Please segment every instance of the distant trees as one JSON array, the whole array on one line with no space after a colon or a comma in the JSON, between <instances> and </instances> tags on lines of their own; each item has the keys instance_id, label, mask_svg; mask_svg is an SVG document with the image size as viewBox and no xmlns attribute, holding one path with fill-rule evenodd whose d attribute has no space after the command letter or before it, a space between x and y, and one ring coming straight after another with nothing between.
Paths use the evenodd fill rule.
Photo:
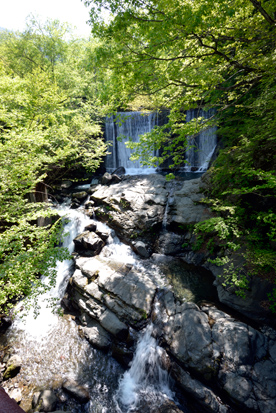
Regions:
<instances>
[{"instance_id":1,"label":"distant trees","mask_svg":"<svg viewBox=\"0 0 276 413\"><path fill-rule=\"evenodd\" d=\"M50 227L38 227L35 220L39 217L54 214L41 203L29 203L30 195L39 189L41 182L50 185L62 177L66 170L73 170L81 166L91 171L97 169L106 150L101 134L99 122L101 115L100 99L98 90L102 80L102 75L94 69L94 52L95 42L76 39L72 38L68 27L56 21L47 21L44 26L32 19L24 33L2 32L0 36L0 234L0 310L4 310L11 305L14 299L41 288L39 275L51 275L53 284L55 261L66 257L66 252L55 247L60 231L60 222Z\"/></svg>"}]
</instances>

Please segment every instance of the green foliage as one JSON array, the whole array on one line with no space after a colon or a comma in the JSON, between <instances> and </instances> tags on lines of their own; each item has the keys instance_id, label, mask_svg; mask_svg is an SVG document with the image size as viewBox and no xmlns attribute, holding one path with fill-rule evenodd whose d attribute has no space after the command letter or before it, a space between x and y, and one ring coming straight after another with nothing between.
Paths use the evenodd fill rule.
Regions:
<instances>
[{"instance_id":1,"label":"green foliage","mask_svg":"<svg viewBox=\"0 0 276 413\"><path fill-rule=\"evenodd\" d=\"M45 188L61 178L65 171L73 170L81 166L93 172L99 166L106 147L101 136L99 121L101 117L100 99L97 89L102 77L91 71L94 43L65 37L69 35L68 28L56 21L47 23L43 26L38 22L32 20L24 33L10 33L2 32L0 36L0 234L0 311L6 311L19 297L36 295L51 287L55 281L55 262L68 257L68 253L61 248L55 248L60 239L61 222L57 221L54 225L41 227L36 224L41 217L49 217L55 213L44 203L30 201L46 199ZM49 281L46 287L41 281L41 276L49 276Z\"/></svg>"},{"instance_id":2,"label":"green foliage","mask_svg":"<svg viewBox=\"0 0 276 413\"><path fill-rule=\"evenodd\" d=\"M205 243L213 250L213 242L219 245L224 255L217 259L225 264L228 255L227 250L238 251L242 241L245 252L246 268L252 274L257 273L275 275L276 249L275 242L276 206L276 117L275 47L276 36L275 5L273 1L175 0L127 1L109 0L83 0L91 9L92 30L104 41L98 49L99 60L110 67L119 93L114 92L113 101L114 109L125 106L138 98L147 98L141 108L170 108L168 124L157 128L142 137L140 143L129 142L128 146L135 150L133 157L140 157L144 164L157 166L167 159L172 159L172 169L185 163L185 152L188 141L193 146L193 138L203 129L217 124L219 134L224 147L211 171L211 189L208 194L209 204L216 213L215 217L196 226L197 242L201 246ZM185 111L190 108L216 108L216 113L210 120L198 119L186 123ZM229 262L227 283L235 285L239 292L247 288L245 279L231 270ZM103 6L112 13L109 22L104 22L99 11ZM149 154L162 148L162 154L159 158ZM122 98L127 100L122 106Z\"/></svg>"}]
</instances>

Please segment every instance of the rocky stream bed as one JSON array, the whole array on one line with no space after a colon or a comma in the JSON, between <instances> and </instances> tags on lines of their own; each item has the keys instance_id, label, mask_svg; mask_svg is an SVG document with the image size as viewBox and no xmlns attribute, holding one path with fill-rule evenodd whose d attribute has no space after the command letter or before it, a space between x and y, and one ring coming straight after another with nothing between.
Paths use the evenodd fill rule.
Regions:
<instances>
[{"instance_id":1,"label":"rocky stream bed","mask_svg":"<svg viewBox=\"0 0 276 413\"><path fill-rule=\"evenodd\" d=\"M59 347L51 350L56 356L54 367L43 364L43 355L26 339L25 350L19 349L16 342L22 340L22 336L13 335L12 341L8 343L6 334L2 346L9 346L9 352L3 350L2 369L4 376L3 386L15 400L17 388L21 393L21 406L26 412L44 411L99 412L173 413L186 412L247 412L276 413L276 333L271 315L263 305L272 286L255 277L251 280L246 299L242 299L223 286L222 268L208 262L210 255L206 250L194 251L195 238L190 229L191 225L212 216L212 212L202 202L206 177L169 183L159 174L137 177L121 177L107 174L101 183L94 181L89 188L73 192L63 184L59 196L70 199L72 208L83 208L84 223L74 238L74 266L69 272L69 284L61 302L67 314L55 333L48 333L45 354L54 342L50 334L63 335L72 339L66 351ZM16 364L12 357L17 358L19 375L7 378L8 364ZM107 404L99 394L108 393L109 379L114 389ZM124 243L122 248L128 249L128 255L118 253L119 243L116 236ZM55 370L48 380L43 381L42 376L47 376L47 368ZM35 358L36 368L28 366L28 358ZM95 219L109 225L104 226ZM237 267L241 264L237 258Z\"/></svg>"}]
</instances>

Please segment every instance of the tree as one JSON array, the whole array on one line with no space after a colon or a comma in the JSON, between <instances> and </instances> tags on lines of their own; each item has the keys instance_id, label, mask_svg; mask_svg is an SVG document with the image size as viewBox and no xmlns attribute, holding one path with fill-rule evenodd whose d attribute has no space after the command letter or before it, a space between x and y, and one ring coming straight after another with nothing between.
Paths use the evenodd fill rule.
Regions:
<instances>
[{"instance_id":1,"label":"tree","mask_svg":"<svg viewBox=\"0 0 276 413\"><path fill-rule=\"evenodd\" d=\"M38 186L42 184L50 185L61 178L64 172L81 167L94 172L98 167L106 150L106 146L101 137L99 96L97 92L97 83L96 74L91 72L76 56L76 46L80 54L80 60L85 54L90 62L93 56L91 43L75 39L64 40L65 28L56 21L42 26L37 22L33 22L24 33L2 33L0 40L0 234L0 311L6 311L20 297L35 294L52 285L55 281L55 262L69 256L64 249L55 247L60 239L61 224L59 220L50 227L39 227L36 223L38 218L56 214L42 202L30 202L31 195L38 191ZM51 280L47 287L41 283L41 275L50 276Z\"/></svg>"},{"instance_id":2,"label":"tree","mask_svg":"<svg viewBox=\"0 0 276 413\"><path fill-rule=\"evenodd\" d=\"M275 63L276 33L275 2L271 0L197 0L124 0L84 0L85 4L91 7L91 20L92 30L103 42L98 52L103 64L110 66L119 92L114 107L121 105L121 95L129 103L139 96L146 96L151 99L152 107L170 109L169 123L143 136L139 144L129 144L147 164L158 164L170 156L173 161L172 168L183 165L187 143L187 136L195 136L203 128L215 123L219 126L219 133L224 142L225 149L221 151L211 172L210 204L221 218L198 226L198 232L219 234L218 228L227 226L228 241L221 245L226 251L230 245L237 250L241 238L247 249L245 254L248 272L261 274L275 280L276 236L275 230L276 218L275 202L276 196L276 145L275 132L276 128L275 111L276 94ZM212 108L216 108L216 113L210 120L197 119L186 123L185 111L192 108ZM102 19L99 11L105 7L111 16L108 22ZM163 147L163 154L159 159L149 155L152 151Z\"/></svg>"},{"instance_id":3,"label":"tree","mask_svg":"<svg viewBox=\"0 0 276 413\"><path fill-rule=\"evenodd\" d=\"M137 95L146 95L151 97L157 107L166 107L171 109L170 122L169 126L174 136L180 135L181 142L189 134L198 132L198 122L191 125L185 124L185 110L196 107L216 107L218 116L229 107L238 105L243 96L248 95L257 84L268 85L269 81L274 75L274 64L275 20L273 16L273 2L240 1L190 1L174 0L169 3L164 0L129 0L122 2L114 0L97 0L93 2L86 0L84 4L92 6L91 19L93 33L105 41L99 53L105 65L111 66L118 86L117 104L121 104L121 90L124 98L131 102ZM102 18L100 11L102 7L107 9L114 15L107 24ZM145 146L156 145L157 136L147 135ZM167 135L162 138L162 145L168 141ZM140 155L145 155L139 146Z\"/></svg>"}]
</instances>

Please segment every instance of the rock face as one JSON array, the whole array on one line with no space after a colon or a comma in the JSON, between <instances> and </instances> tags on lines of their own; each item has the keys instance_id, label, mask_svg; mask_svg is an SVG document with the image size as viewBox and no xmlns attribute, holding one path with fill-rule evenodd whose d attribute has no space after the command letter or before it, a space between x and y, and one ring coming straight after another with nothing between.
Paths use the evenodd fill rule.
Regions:
<instances>
[{"instance_id":1,"label":"rock face","mask_svg":"<svg viewBox=\"0 0 276 413\"><path fill-rule=\"evenodd\" d=\"M96 186L91 196L91 200L96 204L95 213L98 219L108 223L109 226L114 229L120 238L135 248L135 243L142 241L147 245L147 252L144 256L144 248L141 256L146 257L152 252L155 247L157 237L157 233L161 230L165 223L168 228L175 228L179 229L179 225L186 226L201 221L211 216L210 210L198 203L203 199L203 195L200 191L200 187L203 185L200 179L196 179L191 181L177 182L174 185L175 193L171 188L171 186L162 175L153 174L141 177L127 177L121 182L110 186L102 185ZM177 248L181 247L183 240L179 238L177 241ZM139 255L139 248L136 249Z\"/></svg>"},{"instance_id":2,"label":"rock face","mask_svg":"<svg viewBox=\"0 0 276 413\"><path fill-rule=\"evenodd\" d=\"M180 225L184 226L197 223L206 219L210 218L212 215L209 208L198 203L205 197L200 190L204 185L201 180L201 178L197 178L199 179L195 179L183 182L182 187L174 192L174 197L173 201L170 206L169 214L168 219L168 225L174 228Z\"/></svg>"},{"instance_id":3,"label":"rock face","mask_svg":"<svg viewBox=\"0 0 276 413\"><path fill-rule=\"evenodd\" d=\"M75 248L77 252L87 250L92 253L91 254L95 255L99 254L105 243L104 242L96 233L88 231L85 231L85 232L77 236L74 240Z\"/></svg>"},{"instance_id":4,"label":"rock face","mask_svg":"<svg viewBox=\"0 0 276 413\"><path fill-rule=\"evenodd\" d=\"M76 259L76 269L71 280L71 296L75 304L81 311L82 334L95 346L104 350L112 348L112 352L118 360L130 360L130 330L140 328L151 313L154 326L154 336L162 338L160 343L165 349L171 361L164 364L180 387L196 399L201 404L215 412L225 412L229 410L217 394L218 387L225 401L252 411L270 413L276 404L276 331L270 330L265 334L241 322L234 320L230 315L210 305L199 308L195 303L179 302L171 291L158 291L159 312L153 310L153 303L157 296L158 286L148 275L128 265L97 256L89 258L81 257Z\"/></svg>"},{"instance_id":5,"label":"rock face","mask_svg":"<svg viewBox=\"0 0 276 413\"><path fill-rule=\"evenodd\" d=\"M243 406L251 411L272 412L276 405L276 376L272 372L276 370L274 347L276 335L275 331L264 334L241 322L236 321L227 314L211 306L206 306L201 309L193 303L186 303L180 304L176 302L171 292L166 292L162 299L162 310L159 320L159 327L164 333L163 344L167 349L168 353L173 355L177 359L178 366L173 368L173 375L179 381L182 388L189 392L198 392L199 386L187 376L187 372L181 371L181 365L197 377L201 377L212 385L215 380L225 396L238 406Z\"/></svg>"},{"instance_id":6,"label":"rock face","mask_svg":"<svg viewBox=\"0 0 276 413\"><path fill-rule=\"evenodd\" d=\"M188 302L179 302L172 291L161 289L153 274L146 266L140 268L97 255L110 234L99 233L93 223L86 231L75 239L76 250L83 254L84 247L92 256L75 256L75 271L70 280L69 292L74 306L80 310L80 334L88 339L91 344L105 351L109 351L126 366L130 362L137 333L150 318L154 324L153 333L164 350L164 369L168 370L180 388L193 397L207 410L222 413L231 412L230 404L239 411L270 413L275 412L276 400L276 332L271 329L257 330L211 305L198 305ZM199 202L204 198L200 191L201 179L176 183L173 191L162 175L150 175L142 178L124 178L120 183L108 182L109 186L99 185L93 187L90 201L94 201L95 213L99 219L108 223L124 241L146 261L154 252L155 262L162 261L160 253L168 255L170 260L174 254L186 262L205 267L213 273L221 301L250 316L251 308L256 318L261 311L253 297L247 308L239 297L231 299L233 292L224 288L221 279L222 269L206 262L208 257L204 251L194 252L192 246L195 240L188 226L211 217L211 212ZM260 301L265 291L258 292L252 282L251 288ZM164 406L159 411L177 411L177 406ZM158 302L159 311L152 304Z\"/></svg>"},{"instance_id":7,"label":"rock face","mask_svg":"<svg viewBox=\"0 0 276 413\"><path fill-rule=\"evenodd\" d=\"M128 335L128 328L126 323L135 327L143 322L150 314L152 302L154 298L157 286L147 275L128 265L96 256L98 257L86 258L82 257L76 259L76 270L71 279L71 284L73 287L72 297L75 303L82 311L87 316L96 321L109 333L119 339L125 340Z\"/></svg>"}]
</instances>

